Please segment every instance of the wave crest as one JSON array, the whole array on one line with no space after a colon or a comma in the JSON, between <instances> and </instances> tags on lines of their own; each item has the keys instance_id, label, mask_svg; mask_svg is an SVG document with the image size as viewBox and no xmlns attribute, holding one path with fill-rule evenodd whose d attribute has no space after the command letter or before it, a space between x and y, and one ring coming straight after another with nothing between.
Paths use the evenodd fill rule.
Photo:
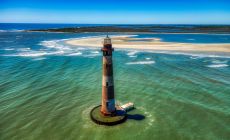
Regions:
<instances>
[{"instance_id":1,"label":"wave crest","mask_svg":"<svg viewBox=\"0 0 230 140\"><path fill-rule=\"evenodd\" d=\"M228 67L230 65L224 64L210 64L212 65L207 65L207 67L214 68Z\"/></svg>"},{"instance_id":2,"label":"wave crest","mask_svg":"<svg viewBox=\"0 0 230 140\"><path fill-rule=\"evenodd\" d=\"M138 61L134 62L130 62L126 63L128 65L147 65L154 64L156 62L154 61Z\"/></svg>"}]
</instances>

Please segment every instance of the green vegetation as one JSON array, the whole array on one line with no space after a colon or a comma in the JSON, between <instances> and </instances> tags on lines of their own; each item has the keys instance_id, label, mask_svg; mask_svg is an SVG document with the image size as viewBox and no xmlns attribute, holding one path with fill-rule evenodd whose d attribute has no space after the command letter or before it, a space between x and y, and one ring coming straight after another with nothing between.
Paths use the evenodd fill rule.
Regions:
<instances>
[{"instance_id":1,"label":"green vegetation","mask_svg":"<svg viewBox=\"0 0 230 140\"><path fill-rule=\"evenodd\" d=\"M46 29L28 30L29 31L36 31L55 32L67 32L74 33L93 32L136 32L155 33L230 33L230 25L111 25L109 26L98 26L80 27L64 28L50 29Z\"/></svg>"}]
</instances>

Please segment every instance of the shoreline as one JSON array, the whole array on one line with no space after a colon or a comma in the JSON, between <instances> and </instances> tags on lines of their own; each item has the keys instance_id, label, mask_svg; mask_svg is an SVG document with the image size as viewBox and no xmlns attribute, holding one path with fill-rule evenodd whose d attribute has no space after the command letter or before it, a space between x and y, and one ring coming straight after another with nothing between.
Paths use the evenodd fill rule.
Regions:
<instances>
[{"instance_id":1,"label":"shoreline","mask_svg":"<svg viewBox=\"0 0 230 140\"><path fill-rule=\"evenodd\" d=\"M75 25L77 26L70 27L56 28L40 29L36 29L26 30L29 31L39 31L58 32L77 33L87 33L85 32L92 33L97 33L95 32L104 33L108 32L113 33L146 33L144 34L149 33L206 33L229 34L230 32L230 25L182 25L178 26L172 25L126 25L112 25L104 26L106 25L96 26L86 26L82 27Z\"/></svg>"},{"instance_id":2,"label":"shoreline","mask_svg":"<svg viewBox=\"0 0 230 140\"><path fill-rule=\"evenodd\" d=\"M109 32L111 34L202 34L217 35L230 35L230 33L223 33L207 32ZM59 31L59 32L54 31L56 32L52 31L36 31L24 30L20 31L23 32L36 32L34 33L38 32L51 33L65 33L76 34L80 34L95 33L106 34L107 32L63 32Z\"/></svg>"},{"instance_id":3,"label":"shoreline","mask_svg":"<svg viewBox=\"0 0 230 140\"><path fill-rule=\"evenodd\" d=\"M184 43L168 42L164 42L159 38L135 38L135 35L111 35L113 46L116 49L130 49L154 51L168 51L189 52L199 52L226 53L230 53L230 43ZM65 43L73 46L80 47L88 47L99 48L102 46L103 36L97 36L93 37L89 37L83 38L72 39L65 41Z\"/></svg>"}]
</instances>

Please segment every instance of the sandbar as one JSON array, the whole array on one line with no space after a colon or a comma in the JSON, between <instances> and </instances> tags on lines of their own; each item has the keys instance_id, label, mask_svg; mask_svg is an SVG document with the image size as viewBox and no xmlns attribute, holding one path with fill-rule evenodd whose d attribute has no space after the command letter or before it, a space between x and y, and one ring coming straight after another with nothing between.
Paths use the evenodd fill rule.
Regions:
<instances>
[{"instance_id":1,"label":"sandbar","mask_svg":"<svg viewBox=\"0 0 230 140\"><path fill-rule=\"evenodd\" d=\"M125 35L121 36L111 36L112 42L114 48L123 49L133 49L148 50L169 51L175 51L194 52L217 52L230 53L230 43L186 43L168 42L164 42L159 38L135 38L135 36L131 35ZM73 39L65 41L65 43L75 46L88 47L102 47L102 42L104 38L104 36L96 36L98 37L93 37L83 38Z\"/></svg>"}]
</instances>

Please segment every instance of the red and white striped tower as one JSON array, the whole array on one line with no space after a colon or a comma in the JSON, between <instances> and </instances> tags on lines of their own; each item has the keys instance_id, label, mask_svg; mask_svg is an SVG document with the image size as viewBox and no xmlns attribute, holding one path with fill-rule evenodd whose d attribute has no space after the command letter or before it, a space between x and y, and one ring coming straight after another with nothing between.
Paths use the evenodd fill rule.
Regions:
<instances>
[{"instance_id":1,"label":"red and white striped tower","mask_svg":"<svg viewBox=\"0 0 230 140\"><path fill-rule=\"evenodd\" d=\"M101 105L94 107L90 112L90 116L91 120L98 124L103 125L109 125L107 126L116 125L125 122L127 118L126 111L122 107L118 106L115 105L114 90L113 71L112 54L114 50L112 47L111 39L107 36L104 40L103 44L103 48L101 50L103 53L103 68L102 87L102 98Z\"/></svg>"},{"instance_id":2,"label":"red and white striped tower","mask_svg":"<svg viewBox=\"0 0 230 140\"><path fill-rule=\"evenodd\" d=\"M112 47L111 38L108 37L108 34L107 36L104 40L103 44L103 48L101 50L103 53L103 68L102 85L102 96L101 113L105 116L111 116L115 115L116 111L114 93L114 89L113 72L112 54L112 53L114 49Z\"/></svg>"}]
</instances>

